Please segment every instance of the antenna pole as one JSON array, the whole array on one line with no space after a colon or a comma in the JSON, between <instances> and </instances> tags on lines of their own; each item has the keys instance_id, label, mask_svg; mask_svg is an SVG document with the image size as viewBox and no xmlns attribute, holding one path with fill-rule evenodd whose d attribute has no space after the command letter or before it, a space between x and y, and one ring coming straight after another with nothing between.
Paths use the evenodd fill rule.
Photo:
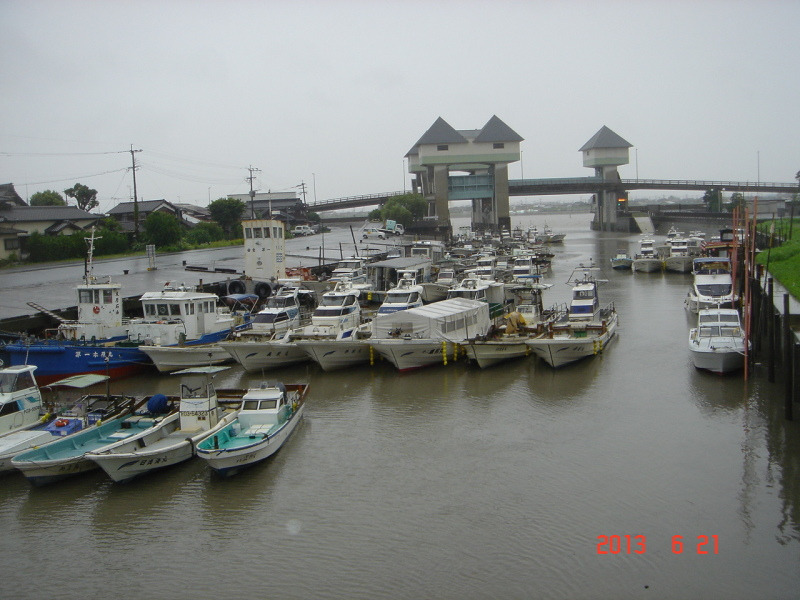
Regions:
<instances>
[{"instance_id":1,"label":"antenna pole","mask_svg":"<svg viewBox=\"0 0 800 600\"><path fill-rule=\"evenodd\" d=\"M254 173L260 173L262 170L250 166L248 169L250 175L245 179L249 181L250 187L250 192L249 190L251 213L251 219L255 219L254 206L254 200L255 192L253 186L253 181L255 177ZM271 205L270 207L270 219L271 217Z\"/></svg>"},{"instance_id":2,"label":"antenna pole","mask_svg":"<svg viewBox=\"0 0 800 600\"><path fill-rule=\"evenodd\" d=\"M137 168L135 161L135 153L143 151L140 149L134 150L131 143L130 151L132 162L133 184L134 219L134 240L138 241L139 233L139 212L136 179L136 172Z\"/></svg>"}]
</instances>

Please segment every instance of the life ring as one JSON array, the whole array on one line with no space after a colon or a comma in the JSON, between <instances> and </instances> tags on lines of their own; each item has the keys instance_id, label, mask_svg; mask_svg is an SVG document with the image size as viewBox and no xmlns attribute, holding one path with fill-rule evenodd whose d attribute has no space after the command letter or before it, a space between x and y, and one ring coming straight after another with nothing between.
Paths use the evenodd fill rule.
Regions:
<instances>
[{"instance_id":1,"label":"life ring","mask_svg":"<svg viewBox=\"0 0 800 600\"><path fill-rule=\"evenodd\" d=\"M69 421L66 419L57 419L54 423L56 427L64 427L68 425Z\"/></svg>"},{"instance_id":2,"label":"life ring","mask_svg":"<svg viewBox=\"0 0 800 600\"><path fill-rule=\"evenodd\" d=\"M100 312L100 307L96 305L92 308L94 314L99 314Z\"/></svg>"}]
</instances>

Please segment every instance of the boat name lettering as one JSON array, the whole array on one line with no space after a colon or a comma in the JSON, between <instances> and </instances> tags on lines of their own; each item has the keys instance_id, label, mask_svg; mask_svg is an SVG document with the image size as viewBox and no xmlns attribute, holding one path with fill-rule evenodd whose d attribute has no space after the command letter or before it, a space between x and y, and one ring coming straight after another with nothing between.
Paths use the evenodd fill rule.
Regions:
<instances>
[{"instance_id":1,"label":"boat name lettering","mask_svg":"<svg viewBox=\"0 0 800 600\"><path fill-rule=\"evenodd\" d=\"M204 416L208 414L212 410L207 410L205 411L181 411L180 415L185 416Z\"/></svg>"},{"instance_id":2,"label":"boat name lettering","mask_svg":"<svg viewBox=\"0 0 800 600\"><path fill-rule=\"evenodd\" d=\"M249 453L247 454L242 456L237 459L236 463L239 464L245 462L247 462L255 458L255 453Z\"/></svg>"},{"instance_id":3,"label":"boat name lettering","mask_svg":"<svg viewBox=\"0 0 800 600\"><path fill-rule=\"evenodd\" d=\"M159 464L167 462L167 457L156 457L158 458L147 459L143 459L138 463L140 466L153 465Z\"/></svg>"},{"instance_id":4,"label":"boat name lettering","mask_svg":"<svg viewBox=\"0 0 800 600\"><path fill-rule=\"evenodd\" d=\"M82 352L79 350L75 352L75 358L80 358L81 356L97 358L113 358L113 355L111 351L88 351Z\"/></svg>"}]
</instances>

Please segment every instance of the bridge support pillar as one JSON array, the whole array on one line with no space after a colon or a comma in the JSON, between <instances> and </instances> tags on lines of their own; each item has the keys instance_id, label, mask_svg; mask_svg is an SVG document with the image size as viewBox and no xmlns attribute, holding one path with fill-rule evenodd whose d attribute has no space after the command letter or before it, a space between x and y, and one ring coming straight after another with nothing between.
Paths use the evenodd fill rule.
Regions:
<instances>
[{"instance_id":1,"label":"bridge support pillar","mask_svg":"<svg viewBox=\"0 0 800 600\"><path fill-rule=\"evenodd\" d=\"M493 168L494 190L497 224L500 230L505 229L510 232L511 231L510 210L509 194L508 173L508 164L495 164Z\"/></svg>"},{"instance_id":2,"label":"bridge support pillar","mask_svg":"<svg viewBox=\"0 0 800 600\"><path fill-rule=\"evenodd\" d=\"M448 182L449 170L447 166L435 166L433 175L434 183L434 195L437 220L440 226L445 225L449 227L450 222Z\"/></svg>"}]
</instances>

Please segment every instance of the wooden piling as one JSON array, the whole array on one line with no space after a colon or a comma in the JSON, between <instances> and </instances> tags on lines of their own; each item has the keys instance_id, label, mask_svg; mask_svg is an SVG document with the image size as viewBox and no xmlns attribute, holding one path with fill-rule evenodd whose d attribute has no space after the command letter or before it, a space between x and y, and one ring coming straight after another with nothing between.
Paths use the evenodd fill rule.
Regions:
<instances>
[{"instance_id":1,"label":"wooden piling","mask_svg":"<svg viewBox=\"0 0 800 600\"><path fill-rule=\"evenodd\" d=\"M790 318L789 294L783 294L783 303L785 344L784 351L785 358L784 362L785 380L785 418L790 421L793 420L793 396L794 364L793 352L794 346Z\"/></svg>"}]
</instances>

